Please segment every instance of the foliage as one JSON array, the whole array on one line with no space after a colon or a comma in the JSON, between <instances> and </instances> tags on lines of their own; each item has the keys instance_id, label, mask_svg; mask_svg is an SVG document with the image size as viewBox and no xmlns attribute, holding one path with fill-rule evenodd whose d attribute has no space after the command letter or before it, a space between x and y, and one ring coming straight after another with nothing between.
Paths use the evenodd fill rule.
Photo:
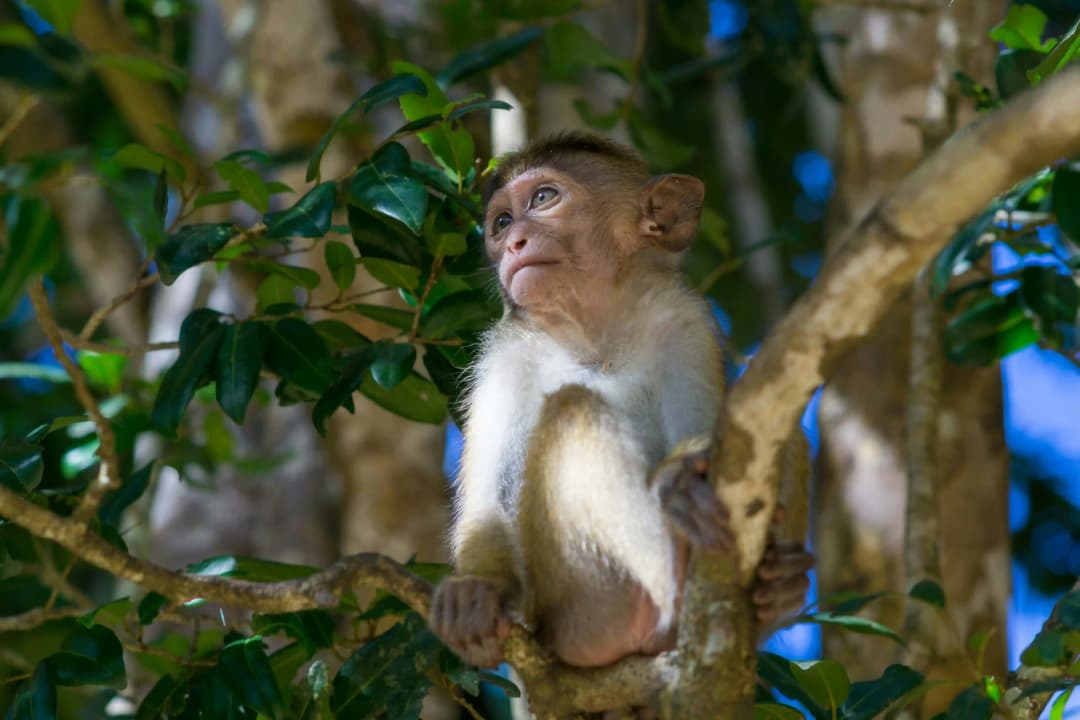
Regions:
<instances>
[{"instance_id":1,"label":"foliage","mask_svg":"<svg viewBox=\"0 0 1080 720\"><path fill-rule=\"evenodd\" d=\"M355 411L355 392L412 421L438 424L454 411L475 339L501 311L483 259L479 190L487 170L470 121L509 106L461 87L527 51L541 53L547 80L570 83L596 71L618 78L627 92L613 107L599 108L583 96L574 103L583 121L596 129L624 129L649 161L667 169L693 163L697 148L665 127L649 105L672 109L679 84L734 60L692 40L701 10L663 2L657 25L686 58L666 68L613 52L574 17L578 2L481 1L489 16L521 23L521 30L500 37L489 27L437 71L396 61L305 149L307 187L293 189L270 179L281 160L246 148L203 163L181 134L163 125L154 148L121 132L84 146L0 159L0 205L4 231L0 255L0 318L25 316L26 287L47 274L54 290L65 278L63 235L49 190L88 167L124 214L145 255L147 273L133 280L133 292L156 278L169 287L190 273L233 273L256 280L254 312L242 316L200 306L186 315L175 343L176 358L160 376L141 379L128 365L138 353L101 336L92 318L44 363L1 363L0 378L42 403L0 423L0 485L69 520L90 494L100 461L115 452L124 479L93 508L91 533L125 552L123 514L148 492L163 464L186 475L223 465L251 473L271 471L278 459L243 457L233 445L226 418L241 426L255 405L305 403L320 434L338 410ZM58 717L86 702L102 705L126 688L139 689L134 717L419 717L420 702L433 686L475 696L482 680L513 694L518 690L500 676L465 665L437 641L418 614L386 593L362 607L349 592L324 609L255 614L247 621L200 622L193 611L201 600L124 589L56 544L20 528L16 519L0 521L0 641L25 667L0 654L0 703L7 704L5 719ZM935 286L953 316L945 336L952 359L986 364L1033 341L1074 354L1078 306L1076 241L1080 239L1080 168L1063 162L1009 192L959 234L934 267ZM25 92L24 101L76 102L80 95L101 96L93 74L107 67L181 92L190 82L173 57L93 52L72 34L79 2L26 0L16 20L0 24L0 74ZM799 664L764 652L758 660L763 696L757 717L800 717L791 699L817 718L871 718L908 701L927 688L921 673L898 663L872 681L851 682L846 669L830 660ZM1043 40L1045 20L1035 8L1014 8L992 36L1010 47L999 64L998 92L965 84L984 108L1056 72L1076 55L1077 32ZM799 33L758 13L742 62L773 54L840 97L794 3L782 14ZM352 127L396 105L401 123L339 177L323 176L323 157ZM1076 598L1068 596L1057 627L1043 632L1024 656L1026 663L1068 671L1054 690L1071 687L1077 670L1066 662L1077 652ZM314 569L228 555L190 566L186 573L262 583L308 577ZM867 595L795 618L904 644L897 631L855 614L873 598ZM155 28L188 21L185 2L125 3L132 28L156 41ZM718 212L709 208L703 230L711 289L719 268L738 267ZM109 451L101 429L73 400L71 378L56 365L58 352L76 363L114 437ZM1037 262L1004 276L965 277L984 260L992 239ZM955 701L949 716L974 717L1003 700L981 672ZM152 433L164 442L160 459L135 470L135 439ZM928 581L911 590L912 599L945 614L942 588ZM383 339L368 338L337 317L356 313L385 327ZM374 291L353 291L359 268L379 285ZM446 569L412 565L413 572L433 580ZM323 260L326 273L304 265L311 254ZM447 2L448 23L467 5ZM91 592L70 589L69 574ZM372 302L396 296L397 306Z\"/></svg>"}]
</instances>

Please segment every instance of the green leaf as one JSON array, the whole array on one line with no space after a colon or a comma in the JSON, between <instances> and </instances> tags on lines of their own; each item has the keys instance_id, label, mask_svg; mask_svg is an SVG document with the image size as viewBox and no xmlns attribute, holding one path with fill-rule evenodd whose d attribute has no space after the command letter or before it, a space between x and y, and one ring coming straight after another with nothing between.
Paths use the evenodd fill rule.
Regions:
<instances>
[{"instance_id":1,"label":"green leaf","mask_svg":"<svg viewBox=\"0 0 1080 720\"><path fill-rule=\"evenodd\" d=\"M306 178L309 183L320 175L321 160L330 142L346 118L359 107L363 106L366 113L385 103L407 94L425 95L427 91L425 83L415 75L408 73L403 73L394 76L370 89L354 102L340 115L336 118L317 144L308 164Z\"/></svg>"},{"instance_id":2,"label":"green leaf","mask_svg":"<svg viewBox=\"0 0 1080 720\"><path fill-rule=\"evenodd\" d=\"M70 378L63 368L32 363L12 362L0 363L0 380L9 379L30 379L59 384L70 383Z\"/></svg>"},{"instance_id":3,"label":"green leaf","mask_svg":"<svg viewBox=\"0 0 1080 720\"><path fill-rule=\"evenodd\" d=\"M164 169L158 174L155 183L153 201L153 206L154 212L158 219L162 230L166 228L166 220L168 204L168 196L167 173Z\"/></svg>"},{"instance_id":4,"label":"green leaf","mask_svg":"<svg viewBox=\"0 0 1080 720\"><path fill-rule=\"evenodd\" d=\"M252 631L261 635L268 635L282 633L299 641L307 652L309 657L318 649L332 647L334 640L335 625L334 618L328 613L321 610L307 610L298 612L274 614L256 614L252 619Z\"/></svg>"},{"instance_id":5,"label":"green leaf","mask_svg":"<svg viewBox=\"0 0 1080 720\"><path fill-rule=\"evenodd\" d=\"M870 720L885 712L892 704L917 687L923 682L924 676L911 668L900 664L893 664L886 669L880 678L872 681L855 682L851 685L850 694L841 707L839 717L843 720Z\"/></svg>"},{"instance_id":6,"label":"green leaf","mask_svg":"<svg viewBox=\"0 0 1080 720\"><path fill-rule=\"evenodd\" d=\"M3 219L7 232L6 242L0 243L0 318L10 315L24 291L25 285L31 276L48 272L57 258L58 225L45 201L37 197L19 195L9 200Z\"/></svg>"},{"instance_id":7,"label":"green leaf","mask_svg":"<svg viewBox=\"0 0 1080 720\"><path fill-rule=\"evenodd\" d=\"M187 86L187 79L184 73L151 58L133 55L103 52L98 52L89 56L88 64L95 69L112 68L122 70L139 78L153 82L167 82L176 90L181 91Z\"/></svg>"},{"instance_id":8,"label":"green leaf","mask_svg":"<svg viewBox=\"0 0 1080 720\"><path fill-rule=\"evenodd\" d=\"M457 55L435 77L439 87L446 88L495 66L505 62L518 54L544 34L543 27L530 26L508 36L477 45Z\"/></svg>"},{"instance_id":9,"label":"green leaf","mask_svg":"<svg viewBox=\"0 0 1080 720\"><path fill-rule=\"evenodd\" d=\"M474 333L487 329L498 316L498 310L486 294L480 291L471 291L449 295L435 304L422 320L420 334L423 339L443 339L469 333Z\"/></svg>"},{"instance_id":10,"label":"green leaf","mask_svg":"<svg viewBox=\"0 0 1080 720\"><path fill-rule=\"evenodd\" d=\"M223 411L237 424L243 424L247 406L257 386L261 369L266 337L265 326L259 322L239 322L225 326L217 356L216 379L216 398Z\"/></svg>"},{"instance_id":11,"label":"green leaf","mask_svg":"<svg viewBox=\"0 0 1080 720\"><path fill-rule=\"evenodd\" d=\"M152 423L157 430L167 437L175 436L184 411L198 386L205 380L225 329L219 322L221 314L211 309L201 308L194 311L183 321L180 333L180 356L164 375L152 408Z\"/></svg>"},{"instance_id":12,"label":"green leaf","mask_svg":"<svg viewBox=\"0 0 1080 720\"><path fill-rule=\"evenodd\" d=\"M281 717L282 697L263 646L262 637L256 636L231 642L223 648L218 663L228 689L245 705L259 713L275 718Z\"/></svg>"},{"instance_id":13,"label":"green leaf","mask_svg":"<svg viewBox=\"0 0 1080 720\"><path fill-rule=\"evenodd\" d=\"M843 628L856 633L886 637L893 640L902 646L906 645L901 637L888 627L875 621L850 615L842 615L827 611L807 615L801 615L794 618L794 622L806 622Z\"/></svg>"},{"instance_id":14,"label":"green leaf","mask_svg":"<svg viewBox=\"0 0 1080 720\"><path fill-rule=\"evenodd\" d=\"M61 651L50 656L47 661L53 665L57 684L66 686L99 685L121 688L126 687L126 676L123 660L123 650L119 641L111 630L101 625L95 625L89 628L75 623L73 632L63 641Z\"/></svg>"},{"instance_id":15,"label":"green leaf","mask_svg":"<svg viewBox=\"0 0 1080 720\"><path fill-rule=\"evenodd\" d=\"M1039 65L1044 57L1041 53L1029 50L1006 50L999 55L995 62L995 77L998 93L1003 100L1007 100L1031 87L1030 75Z\"/></svg>"},{"instance_id":16,"label":"green leaf","mask_svg":"<svg viewBox=\"0 0 1080 720\"><path fill-rule=\"evenodd\" d=\"M998 359L1037 342L1040 334L1020 303L1018 291L1003 297L987 294L947 323L945 334L946 353L953 362L987 366Z\"/></svg>"},{"instance_id":17,"label":"green leaf","mask_svg":"<svg viewBox=\"0 0 1080 720\"><path fill-rule=\"evenodd\" d=\"M983 694L982 689L978 686L974 686L960 693L950 705L945 715L946 720L989 720L992 716L994 707L992 701Z\"/></svg>"},{"instance_id":18,"label":"green leaf","mask_svg":"<svg viewBox=\"0 0 1080 720\"><path fill-rule=\"evenodd\" d=\"M555 24L549 28L544 38L546 68L556 80L573 81L582 70L602 70L611 72L628 81L633 75L631 63L627 60L614 55L604 44L594 38L591 33L579 24L566 21Z\"/></svg>"},{"instance_id":19,"label":"green leaf","mask_svg":"<svg viewBox=\"0 0 1080 720\"><path fill-rule=\"evenodd\" d=\"M34 34L26 27L17 23L4 23L0 25L0 46L17 46L31 48L36 47L36 39Z\"/></svg>"},{"instance_id":20,"label":"green leaf","mask_svg":"<svg viewBox=\"0 0 1080 720\"><path fill-rule=\"evenodd\" d=\"M123 167L148 171L156 175L165 170L175 183L182 185L186 178L186 171L181 163L156 151L136 143L132 143L123 147L111 156L111 160Z\"/></svg>"},{"instance_id":21,"label":"green leaf","mask_svg":"<svg viewBox=\"0 0 1080 720\"><path fill-rule=\"evenodd\" d=\"M359 718L375 717L380 714L395 718L419 718L420 703L432 684L428 671L434 666L441 646L422 621L414 613L360 648L347 659L334 679L331 707L338 717Z\"/></svg>"},{"instance_id":22,"label":"green leaf","mask_svg":"<svg viewBox=\"0 0 1080 720\"><path fill-rule=\"evenodd\" d=\"M390 391L381 386L369 375L365 377L359 388L361 393L386 409L409 420L434 424L440 424L445 420L447 412L447 400L433 383L417 374L413 373L406 377Z\"/></svg>"},{"instance_id":23,"label":"green leaf","mask_svg":"<svg viewBox=\"0 0 1080 720\"><path fill-rule=\"evenodd\" d=\"M337 187L335 182L325 182L317 185L303 196L290 208L286 210L267 214L264 219L267 229L263 232L266 237L274 239L298 236L308 238L316 238L324 236L330 230L336 199Z\"/></svg>"},{"instance_id":24,"label":"green leaf","mask_svg":"<svg viewBox=\"0 0 1080 720\"><path fill-rule=\"evenodd\" d=\"M107 493L99 509L98 516L101 523L118 529L122 513L143 495L149 486L151 477L153 473L154 463L150 462L134 473L117 489Z\"/></svg>"},{"instance_id":25,"label":"green leaf","mask_svg":"<svg viewBox=\"0 0 1080 720\"><path fill-rule=\"evenodd\" d=\"M452 257L460 255L468 251L468 247L466 237L463 233L453 232L449 233L435 233L424 236L429 248L433 255L445 257Z\"/></svg>"},{"instance_id":26,"label":"green leaf","mask_svg":"<svg viewBox=\"0 0 1080 720\"><path fill-rule=\"evenodd\" d=\"M944 590L940 584L932 580L927 579L923 579L914 584L909 591L910 597L940 609L944 609L946 605L946 599Z\"/></svg>"},{"instance_id":27,"label":"green leaf","mask_svg":"<svg viewBox=\"0 0 1080 720\"><path fill-rule=\"evenodd\" d=\"M171 285L181 273L198 264L210 259L227 244L237 231L236 227L231 223L208 223L182 226L176 233L169 234L156 252L156 259L158 271L164 284Z\"/></svg>"},{"instance_id":28,"label":"green leaf","mask_svg":"<svg viewBox=\"0 0 1080 720\"><path fill-rule=\"evenodd\" d=\"M803 720L803 714L798 710L790 706L776 703L755 703L754 708L754 720Z\"/></svg>"},{"instance_id":29,"label":"green leaf","mask_svg":"<svg viewBox=\"0 0 1080 720\"><path fill-rule=\"evenodd\" d=\"M628 126L630 133L646 160L655 165L662 165L666 167L676 167L689 161L697 152L696 146L681 143L668 137L640 112L634 111L629 115Z\"/></svg>"},{"instance_id":30,"label":"green leaf","mask_svg":"<svg viewBox=\"0 0 1080 720\"><path fill-rule=\"evenodd\" d=\"M969 268L980 239L985 233L993 228L994 217L998 208L996 204L988 208L964 227L935 259L931 290L935 295L939 295L946 290L952 277L964 272Z\"/></svg>"},{"instance_id":31,"label":"green leaf","mask_svg":"<svg viewBox=\"0 0 1080 720\"><path fill-rule=\"evenodd\" d=\"M193 208L198 209L204 207L230 203L239 200L240 196L239 192L235 190L226 190L222 191L212 191L199 194L193 201Z\"/></svg>"},{"instance_id":32,"label":"green leaf","mask_svg":"<svg viewBox=\"0 0 1080 720\"><path fill-rule=\"evenodd\" d=\"M419 132L418 136L456 183L461 184L473 166L475 147L472 135L464 129L456 129L442 124L429 130ZM427 90L426 95L412 94L404 94L399 99L399 104L406 119L412 121L434 115L441 115L449 100L430 75L420 67L401 61L395 61L392 67L396 73L412 73L422 80Z\"/></svg>"},{"instance_id":33,"label":"green leaf","mask_svg":"<svg viewBox=\"0 0 1080 720\"><path fill-rule=\"evenodd\" d=\"M1047 16L1034 4L1009 5L1005 19L990 30L989 37L1011 49L1018 50L1032 50L1044 53L1050 50L1056 42L1053 38L1043 42L1041 38L1047 22Z\"/></svg>"},{"instance_id":34,"label":"green leaf","mask_svg":"<svg viewBox=\"0 0 1080 720\"><path fill-rule=\"evenodd\" d=\"M1065 642L1065 633L1059 630L1043 630L1038 633L1032 642L1021 654L1021 662L1026 665L1036 667L1051 667L1063 664L1069 659Z\"/></svg>"},{"instance_id":35,"label":"green leaf","mask_svg":"<svg viewBox=\"0 0 1080 720\"><path fill-rule=\"evenodd\" d=\"M163 717L169 717L173 714L169 712L172 699L179 693L183 693L183 687L170 675L166 674L161 677L143 699L138 708L135 718L139 720L159 720Z\"/></svg>"},{"instance_id":36,"label":"green leaf","mask_svg":"<svg viewBox=\"0 0 1080 720\"><path fill-rule=\"evenodd\" d=\"M0 484L14 490L26 493L33 491L41 483L44 468L41 448L33 445L18 443L0 445Z\"/></svg>"},{"instance_id":37,"label":"green leaf","mask_svg":"<svg viewBox=\"0 0 1080 720\"><path fill-rule=\"evenodd\" d=\"M1074 241L1080 242L1080 169L1076 169L1072 166L1064 166L1056 169L1051 187L1051 208L1057 217L1058 222L1062 230Z\"/></svg>"},{"instance_id":38,"label":"green leaf","mask_svg":"<svg viewBox=\"0 0 1080 720\"><path fill-rule=\"evenodd\" d=\"M374 355L366 347L363 351L352 355L345 366L322 394L313 408L313 423L317 431L324 436L326 432L326 422L338 408L345 406L352 411L351 399L352 395L360 386L368 375L368 371Z\"/></svg>"},{"instance_id":39,"label":"green leaf","mask_svg":"<svg viewBox=\"0 0 1080 720\"><path fill-rule=\"evenodd\" d=\"M277 314L284 314L297 308L295 293L296 283L292 280L282 275L270 275L261 282L256 292L256 310L260 313L271 313L271 309L278 310Z\"/></svg>"},{"instance_id":40,"label":"green leaf","mask_svg":"<svg viewBox=\"0 0 1080 720\"><path fill-rule=\"evenodd\" d=\"M117 624L123 622L133 603L130 597L124 597L106 603L77 618L78 622L86 628L92 627L100 617L103 621L99 624Z\"/></svg>"},{"instance_id":41,"label":"green leaf","mask_svg":"<svg viewBox=\"0 0 1080 720\"><path fill-rule=\"evenodd\" d=\"M353 328L340 320L328 319L323 319L312 323L312 327L326 343L331 353L336 353L341 350L365 347L371 344L370 340Z\"/></svg>"},{"instance_id":42,"label":"green leaf","mask_svg":"<svg viewBox=\"0 0 1080 720\"><path fill-rule=\"evenodd\" d=\"M373 210L401 222L415 234L419 234L427 211L428 192L425 186L411 175L411 163L407 152L403 146L395 142L386 145L374 154L371 160L358 168L350 183L349 199L352 204Z\"/></svg>"},{"instance_id":43,"label":"green leaf","mask_svg":"<svg viewBox=\"0 0 1080 720\"><path fill-rule=\"evenodd\" d=\"M185 567L185 572L192 575L230 577L255 582L273 582L303 578L317 572L317 568L242 556L215 556Z\"/></svg>"},{"instance_id":44,"label":"green leaf","mask_svg":"<svg viewBox=\"0 0 1080 720\"><path fill-rule=\"evenodd\" d=\"M369 274L378 281L390 287L400 288L411 291L415 291L420 281L420 270L415 267L394 261L377 258L363 258L362 263Z\"/></svg>"},{"instance_id":45,"label":"green leaf","mask_svg":"<svg viewBox=\"0 0 1080 720\"><path fill-rule=\"evenodd\" d=\"M798 683L793 675L792 664L787 659L773 653L765 652L758 652L758 674L761 679L780 692L803 705L816 720L824 720L833 716L828 712L820 705Z\"/></svg>"},{"instance_id":46,"label":"green leaf","mask_svg":"<svg viewBox=\"0 0 1080 720\"><path fill-rule=\"evenodd\" d=\"M601 113L594 111L591 104L585 98L575 98L572 103L575 109L584 122L592 128L605 131L613 129L623 117L621 110L615 110L605 113Z\"/></svg>"},{"instance_id":47,"label":"green leaf","mask_svg":"<svg viewBox=\"0 0 1080 720\"><path fill-rule=\"evenodd\" d=\"M427 254L415 235L401 224L386 216L369 211L350 204L347 209L350 229L354 243L362 258L381 258L418 266L426 262Z\"/></svg>"},{"instance_id":48,"label":"green leaf","mask_svg":"<svg viewBox=\"0 0 1080 720\"><path fill-rule=\"evenodd\" d=\"M128 358L118 349L117 353L101 353L90 350L81 350L78 355L78 364L82 369L90 383L96 387L103 388L114 394L119 393L123 375L128 363Z\"/></svg>"},{"instance_id":49,"label":"green leaf","mask_svg":"<svg viewBox=\"0 0 1080 720\"><path fill-rule=\"evenodd\" d=\"M342 291L349 290L355 278L357 259L346 244L335 241L327 241L324 247L324 257L327 268L336 286Z\"/></svg>"},{"instance_id":50,"label":"green leaf","mask_svg":"<svg viewBox=\"0 0 1080 720\"><path fill-rule=\"evenodd\" d=\"M1049 720L1062 720L1064 716L1064 712L1071 695L1074 688L1069 688L1058 696L1052 705Z\"/></svg>"},{"instance_id":51,"label":"green leaf","mask_svg":"<svg viewBox=\"0 0 1080 720\"><path fill-rule=\"evenodd\" d=\"M374 380L386 390L393 390L411 371L416 358L416 348L410 344L379 341L372 345L372 356L371 373Z\"/></svg>"},{"instance_id":52,"label":"green leaf","mask_svg":"<svg viewBox=\"0 0 1080 720\"><path fill-rule=\"evenodd\" d=\"M324 391L335 379L331 366L331 359L322 339L310 325L298 319L292 318L283 318L274 325L271 332L270 351L267 356L267 365L287 382L316 395L321 395Z\"/></svg>"},{"instance_id":53,"label":"green leaf","mask_svg":"<svg viewBox=\"0 0 1080 720\"><path fill-rule=\"evenodd\" d=\"M399 330L408 331L412 325L414 312L401 309L369 304L355 304L350 306L349 310L362 316L367 317Z\"/></svg>"},{"instance_id":54,"label":"green leaf","mask_svg":"<svg viewBox=\"0 0 1080 720\"><path fill-rule=\"evenodd\" d=\"M514 107L507 102L499 100L490 99L476 101L454 106L452 110L446 115L446 120L451 122L455 121L468 114L479 111L486 110L510 110Z\"/></svg>"},{"instance_id":55,"label":"green leaf","mask_svg":"<svg viewBox=\"0 0 1080 720\"><path fill-rule=\"evenodd\" d=\"M155 126L185 158L192 160L196 160L197 156L190 144L183 135L175 128L160 123Z\"/></svg>"},{"instance_id":56,"label":"green leaf","mask_svg":"<svg viewBox=\"0 0 1080 720\"><path fill-rule=\"evenodd\" d=\"M1072 629L1080 629L1080 591L1070 591L1059 601L1058 608L1058 620L1064 627Z\"/></svg>"},{"instance_id":57,"label":"green leaf","mask_svg":"<svg viewBox=\"0 0 1080 720\"><path fill-rule=\"evenodd\" d=\"M265 182L258 173L233 160L223 160L215 163L213 167L224 182L239 194L240 199L261 213L266 213L269 206L269 192Z\"/></svg>"},{"instance_id":58,"label":"green leaf","mask_svg":"<svg viewBox=\"0 0 1080 720\"><path fill-rule=\"evenodd\" d=\"M516 698L521 697L521 690L511 681L499 674L485 670L480 670L478 674L481 681L500 688L508 698Z\"/></svg>"},{"instance_id":59,"label":"green leaf","mask_svg":"<svg viewBox=\"0 0 1080 720\"><path fill-rule=\"evenodd\" d=\"M846 671L839 662L828 660L791 662L792 675L800 687L805 691L820 705L827 708L839 708L848 697L851 686Z\"/></svg>"},{"instance_id":60,"label":"green leaf","mask_svg":"<svg viewBox=\"0 0 1080 720\"><path fill-rule=\"evenodd\" d=\"M11 720L55 720L57 708L56 677L52 663L47 660L37 664L33 672L28 685L16 696L14 704L9 711ZM5 714L5 720L10 716Z\"/></svg>"},{"instance_id":61,"label":"green leaf","mask_svg":"<svg viewBox=\"0 0 1080 720\"><path fill-rule=\"evenodd\" d=\"M245 258L241 261L248 269L254 272L276 275L286 279L294 286L300 286L310 291L319 285L321 278L317 272L308 268L286 264L265 258L254 257L252 258Z\"/></svg>"},{"instance_id":62,"label":"green leaf","mask_svg":"<svg viewBox=\"0 0 1080 720\"><path fill-rule=\"evenodd\" d=\"M137 610L137 614L140 624L145 626L154 621L162 609L168 605L168 598L156 592L148 592L139 603Z\"/></svg>"}]
</instances>

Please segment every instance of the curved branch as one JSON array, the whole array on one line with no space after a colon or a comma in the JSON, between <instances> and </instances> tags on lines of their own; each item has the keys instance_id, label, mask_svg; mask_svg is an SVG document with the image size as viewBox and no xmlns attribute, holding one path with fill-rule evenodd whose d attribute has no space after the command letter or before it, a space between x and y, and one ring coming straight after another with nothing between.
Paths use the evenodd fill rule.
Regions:
<instances>
[{"instance_id":1,"label":"curved branch","mask_svg":"<svg viewBox=\"0 0 1080 720\"><path fill-rule=\"evenodd\" d=\"M753 689L751 618L745 590L762 553L777 494L773 471L778 451L815 388L828 376L830 364L846 349L866 336L902 291L965 222L1001 192L1045 166L1080 151L1080 67L1073 67L1014 99L963 130L930 156L840 242L816 281L773 330L730 395L715 434L710 474L725 504L732 509L731 523L739 545L738 560L694 555L680 625L680 687L672 689L677 716L732 717L748 711ZM735 616L714 612L717 601L734 603Z\"/></svg>"}]
</instances>

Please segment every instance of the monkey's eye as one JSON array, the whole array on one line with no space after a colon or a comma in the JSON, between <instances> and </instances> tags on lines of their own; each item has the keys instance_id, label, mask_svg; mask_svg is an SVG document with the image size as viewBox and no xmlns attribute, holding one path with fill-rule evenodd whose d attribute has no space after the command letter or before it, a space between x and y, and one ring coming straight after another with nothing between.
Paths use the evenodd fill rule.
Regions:
<instances>
[{"instance_id":1,"label":"monkey's eye","mask_svg":"<svg viewBox=\"0 0 1080 720\"><path fill-rule=\"evenodd\" d=\"M498 234L509 226L512 222L512 216L508 213L503 212L493 220L493 228L495 233Z\"/></svg>"},{"instance_id":2,"label":"monkey's eye","mask_svg":"<svg viewBox=\"0 0 1080 720\"><path fill-rule=\"evenodd\" d=\"M537 189L534 193L530 201L530 208L536 209L549 204L559 196L559 191L552 187L548 186L544 186Z\"/></svg>"}]
</instances>

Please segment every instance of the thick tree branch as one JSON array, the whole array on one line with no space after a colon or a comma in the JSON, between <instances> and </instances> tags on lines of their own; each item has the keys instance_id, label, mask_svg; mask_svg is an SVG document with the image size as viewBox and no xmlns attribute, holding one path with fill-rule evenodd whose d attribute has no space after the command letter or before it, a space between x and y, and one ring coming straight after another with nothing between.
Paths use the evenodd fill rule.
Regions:
<instances>
[{"instance_id":1,"label":"thick tree branch","mask_svg":"<svg viewBox=\"0 0 1080 720\"><path fill-rule=\"evenodd\" d=\"M815 283L775 328L732 391L715 435L710 473L726 506L732 509L731 523L740 548L736 560L694 555L680 623L680 683L672 691L674 717L738 717L750 714L754 679L750 611L745 592L764 547L766 533L776 502L775 468L777 452L815 388L827 378L830 364L849 346L864 338L917 273L971 216L1004 190L1043 167L1080 151L1080 69L1074 66L965 128L926 160L840 242ZM737 611L733 616L716 611L718 601Z\"/></svg>"}]
</instances>

